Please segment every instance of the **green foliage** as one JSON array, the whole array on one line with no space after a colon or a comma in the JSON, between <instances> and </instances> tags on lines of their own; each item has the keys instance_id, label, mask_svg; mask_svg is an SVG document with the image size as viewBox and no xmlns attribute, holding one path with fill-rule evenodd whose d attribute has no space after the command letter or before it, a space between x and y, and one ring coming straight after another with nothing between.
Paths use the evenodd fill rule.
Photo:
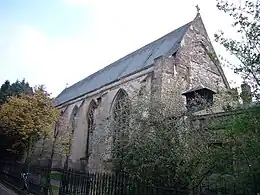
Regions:
<instances>
[{"instance_id":1,"label":"green foliage","mask_svg":"<svg viewBox=\"0 0 260 195\"><path fill-rule=\"evenodd\" d=\"M0 105L4 104L7 100L8 98L12 96L19 95L22 93L30 94L33 91L28 82L27 83L24 79L21 81L17 80L17 81L11 84L8 80L4 82L1 86L0 91ZM20 138L18 138L13 136L11 137L4 134L3 129L0 129L0 153L2 154L2 158L7 157L11 157L13 154L9 152L9 149L16 145L16 140ZM22 152L23 148L21 147L16 147L16 153L20 154Z\"/></svg>"},{"instance_id":2,"label":"green foliage","mask_svg":"<svg viewBox=\"0 0 260 195\"><path fill-rule=\"evenodd\" d=\"M224 123L221 128L216 130L218 132L218 144L212 144L210 148L212 155L210 159L213 159L212 163L215 163L215 173L218 174L218 178L225 176L230 179L225 183L235 185L237 189L250 190L254 188L259 187L260 171L259 172L260 164L260 136L259 132L260 122L260 108L256 107L240 110L234 110L230 112L225 114L226 119ZM216 125L220 122L216 121ZM214 129L209 130L214 131ZM220 117L223 118L224 116Z\"/></svg>"},{"instance_id":3,"label":"green foliage","mask_svg":"<svg viewBox=\"0 0 260 195\"><path fill-rule=\"evenodd\" d=\"M17 80L17 81L11 84L10 83L7 79L4 84L3 83L0 89L0 105L6 102L8 98L8 97L21 94L22 93L32 93L33 91L32 87L30 87L29 83L24 80L26 79L24 79L21 81Z\"/></svg>"},{"instance_id":4,"label":"green foliage","mask_svg":"<svg viewBox=\"0 0 260 195\"><path fill-rule=\"evenodd\" d=\"M252 108L244 110L243 113L236 116L233 119L227 126L226 136L229 138L229 142L232 146L232 150L234 161L239 164L244 163L243 170L252 174L259 168L260 158L260 133L259 129L260 125L260 109L256 107L257 108Z\"/></svg>"},{"instance_id":5,"label":"green foliage","mask_svg":"<svg viewBox=\"0 0 260 195\"><path fill-rule=\"evenodd\" d=\"M241 74L245 80L248 80L255 90L255 97L259 98L260 78L260 44L259 46L260 38L259 34L260 30L259 8L260 9L259 1L247 0L242 5L238 6L225 0L217 0L217 8L222 11L229 15L233 18L233 25L234 29L236 29L238 37L237 39L226 37L224 32L221 32L215 35L216 41L222 45L232 54L239 60L239 64L233 65L234 71Z\"/></svg>"},{"instance_id":6,"label":"green foliage","mask_svg":"<svg viewBox=\"0 0 260 195\"><path fill-rule=\"evenodd\" d=\"M208 107L208 115L200 116L191 115L184 112L173 113L171 107L170 102L166 104L160 102L156 102L156 109L151 109L155 101L151 103L145 99L133 99L129 113L127 123L118 125L117 121L111 117L107 129L111 134L107 140L112 140L112 153L111 158L115 171L128 173L138 182L148 183L149 186L159 186L169 188L174 188L193 191L200 185L207 184L221 188L230 187L231 190L234 186L238 190L252 190L259 176L260 136L258 131L260 124L260 109L256 107L252 107L247 109L232 109L223 113L212 113ZM124 105L119 108L124 110Z\"/></svg>"},{"instance_id":7,"label":"green foliage","mask_svg":"<svg viewBox=\"0 0 260 195\"><path fill-rule=\"evenodd\" d=\"M115 171L124 172L131 175L136 181L145 183L151 186L158 186L170 188L185 189L191 189L199 185L212 172L215 167L215 159L211 151L208 150L208 137L212 136L212 131L199 130L195 126L192 131L188 130L190 120L185 117L186 112L173 113L171 105L162 103L155 99L151 103L147 97L142 97L131 102L131 108L128 114L130 120L124 120L127 124L118 125L117 120L111 119L107 128L111 135L113 141L112 156L112 160ZM156 109L150 109L155 104L155 100L157 105ZM119 109L126 109L122 105ZM122 114L122 110L118 112ZM118 110L114 110L116 113Z\"/></svg>"},{"instance_id":8,"label":"green foliage","mask_svg":"<svg viewBox=\"0 0 260 195\"><path fill-rule=\"evenodd\" d=\"M216 157L229 160L224 163L219 165L219 172L223 174L228 174L232 176L237 186L244 186L245 189L252 187L253 183L259 183L260 153L260 141L259 137L260 117L260 109L257 107L253 107L241 110L229 109L230 112L233 113L225 123L224 130L221 135L222 143L220 147L215 148ZM257 99L259 99L260 79L260 55L259 34L260 30L259 9L260 8L259 1L247 0L238 6L223 0L217 0L217 8L232 17L233 21L233 27L237 32L237 39L228 37L227 37L223 31L215 35L216 41L220 43L224 47L239 60L239 64L231 64L235 72L241 74L245 80L247 80L254 90L253 96Z\"/></svg>"}]
</instances>

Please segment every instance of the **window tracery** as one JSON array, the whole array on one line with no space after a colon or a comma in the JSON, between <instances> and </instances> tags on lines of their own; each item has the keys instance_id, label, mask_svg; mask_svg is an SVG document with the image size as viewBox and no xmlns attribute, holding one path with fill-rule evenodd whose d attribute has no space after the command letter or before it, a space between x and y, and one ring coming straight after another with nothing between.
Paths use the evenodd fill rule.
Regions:
<instances>
[{"instance_id":1,"label":"window tracery","mask_svg":"<svg viewBox=\"0 0 260 195\"><path fill-rule=\"evenodd\" d=\"M94 139L93 141L95 126L96 126L95 121L95 111L97 107L96 101L92 100L89 106L89 108L87 114L87 136L86 151L86 155L87 159L91 154L93 149L93 145Z\"/></svg>"}]
</instances>

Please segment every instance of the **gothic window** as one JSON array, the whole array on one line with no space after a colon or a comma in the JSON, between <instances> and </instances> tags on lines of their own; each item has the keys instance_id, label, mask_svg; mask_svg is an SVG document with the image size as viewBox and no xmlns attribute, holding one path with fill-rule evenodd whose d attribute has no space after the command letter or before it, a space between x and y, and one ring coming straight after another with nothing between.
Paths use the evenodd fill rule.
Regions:
<instances>
[{"instance_id":1,"label":"gothic window","mask_svg":"<svg viewBox=\"0 0 260 195\"><path fill-rule=\"evenodd\" d=\"M72 112L71 117L71 133L74 134L74 130L75 131L77 127L78 115L78 108L79 107L75 106Z\"/></svg>"},{"instance_id":2,"label":"gothic window","mask_svg":"<svg viewBox=\"0 0 260 195\"><path fill-rule=\"evenodd\" d=\"M74 133L77 127L78 115L78 110L79 110L77 106L76 105L73 109L72 114L71 112L70 123L70 131L71 129L70 135L71 135L69 143L69 150L71 151L73 143L73 141L72 143L73 139Z\"/></svg>"},{"instance_id":3,"label":"gothic window","mask_svg":"<svg viewBox=\"0 0 260 195\"><path fill-rule=\"evenodd\" d=\"M122 169L121 159L123 158L124 151L124 146L128 140L129 122L130 106L130 102L129 98L127 94L124 90L120 89L117 94L114 101L113 106L112 115L114 123L113 125L114 129L113 144L113 158L118 159L117 163L115 167L118 171Z\"/></svg>"},{"instance_id":4,"label":"gothic window","mask_svg":"<svg viewBox=\"0 0 260 195\"><path fill-rule=\"evenodd\" d=\"M123 132L126 132L129 125L129 121L130 103L129 98L127 94L124 90L120 89L118 92L114 101L113 113L113 117L115 124L116 127L119 127L114 130L116 131L115 133L116 135L121 134L121 135L125 133Z\"/></svg>"},{"instance_id":5,"label":"gothic window","mask_svg":"<svg viewBox=\"0 0 260 195\"><path fill-rule=\"evenodd\" d=\"M86 157L88 158L91 154L93 147L93 135L95 128L95 110L97 107L96 101L92 100L89 105L89 108L87 114L87 126L88 124L87 129L88 127L87 132L88 132L87 135L86 152Z\"/></svg>"}]
</instances>

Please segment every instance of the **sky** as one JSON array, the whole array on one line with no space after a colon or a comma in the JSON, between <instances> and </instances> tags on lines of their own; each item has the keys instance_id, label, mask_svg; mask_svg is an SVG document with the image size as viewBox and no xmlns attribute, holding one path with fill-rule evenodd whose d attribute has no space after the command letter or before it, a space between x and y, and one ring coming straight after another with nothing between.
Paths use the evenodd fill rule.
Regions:
<instances>
[{"instance_id":1,"label":"sky","mask_svg":"<svg viewBox=\"0 0 260 195\"><path fill-rule=\"evenodd\" d=\"M195 6L199 5L202 18L214 47L217 53L231 59L222 47L214 42L214 33L221 29L228 34L226 35L235 36L230 26L231 22L230 18L217 9L215 0L124 0L0 0L0 84L7 80L13 82L25 78L32 86L44 84L52 96L57 96L65 87L73 84L135 50L147 44L194 19L197 13ZM223 67L226 75L232 86L238 86L241 81L240 77L236 75L229 68ZM235 84L234 85L234 81L239 81Z\"/></svg>"}]
</instances>

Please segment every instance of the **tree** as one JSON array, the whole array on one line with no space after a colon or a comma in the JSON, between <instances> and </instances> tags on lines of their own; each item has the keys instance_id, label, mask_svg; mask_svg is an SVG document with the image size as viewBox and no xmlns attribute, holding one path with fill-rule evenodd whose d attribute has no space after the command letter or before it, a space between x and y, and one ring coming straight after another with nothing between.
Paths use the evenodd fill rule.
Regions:
<instances>
[{"instance_id":1,"label":"tree","mask_svg":"<svg viewBox=\"0 0 260 195\"><path fill-rule=\"evenodd\" d=\"M226 13L232 17L234 21L232 26L235 28L239 37L237 40L233 38L226 37L225 33L222 31L214 35L217 42L224 46L227 50L239 60L239 64L233 65L232 63L232 67L235 73L241 74L245 80L249 81L254 89L254 94L257 99L259 99L260 82L260 44L259 46L260 38L259 34L260 30L259 8L260 9L259 1L247 0L242 6L238 6L225 0L217 0L217 8L222 11Z\"/></svg>"},{"instance_id":2,"label":"tree","mask_svg":"<svg viewBox=\"0 0 260 195\"><path fill-rule=\"evenodd\" d=\"M111 158L115 171L120 172L124 172L131 176L136 182L148 184L150 186L157 186L182 190L193 190L199 186L216 168L216 159L213 150L208 150L209 138L214 136L214 132L206 129L199 129L191 126L193 123L189 115L184 109L177 112L173 108L176 102L164 102L154 97L151 102L149 94L144 93L141 97L137 95L133 97L130 106L121 98L122 103L114 103L117 105L113 111L118 113L113 113L110 118L106 129L112 146L108 152L111 153ZM176 94L171 93L166 95L170 98ZM119 113L124 113L127 109L128 116ZM125 118L119 119L115 116L123 117ZM210 111L206 104L204 107ZM117 120L120 120L120 125L118 124Z\"/></svg>"},{"instance_id":3,"label":"tree","mask_svg":"<svg viewBox=\"0 0 260 195\"><path fill-rule=\"evenodd\" d=\"M1 105L6 102L9 97L23 93L29 94L33 92L32 86L31 88L29 84L29 83L24 80L26 79L24 79L21 81L17 80L17 81L11 84L7 79L1 86L0 91L0 105ZM0 146L2 157L3 158L8 157L6 158L15 157L17 158L18 155L16 154L15 156L6 149L9 149L15 142L16 138L14 137L6 136L3 132L1 128L0 131ZM17 151L20 155L21 150L19 153L17 149Z\"/></svg>"},{"instance_id":4,"label":"tree","mask_svg":"<svg viewBox=\"0 0 260 195\"><path fill-rule=\"evenodd\" d=\"M21 81L17 80L17 81L11 84L10 83L7 79L4 84L3 83L0 89L0 105L6 102L8 98L9 97L14 95L18 95L22 93L32 93L33 91L32 87L30 87L29 83L24 80L26 79L24 79Z\"/></svg>"},{"instance_id":5,"label":"tree","mask_svg":"<svg viewBox=\"0 0 260 195\"><path fill-rule=\"evenodd\" d=\"M253 189L255 193L260 191L259 180L260 182L260 173L259 169L260 165L260 134L259 130L260 122L260 108L256 106L246 109L233 111L225 123L224 132L223 130L222 135L223 144L215 150L217 156L219 156L222 160L226 160L226 163L219 166L222 174L230 175L233 181L238 186L237 190L242 188L244 191Z\"/></svg>"},{"instance_id":6,"label":"tree","mask_svg":"<svg viewBox=\"0 0 260 195\"><path fill-rule=\"evenodd\" d=\"M1 128L5 135L12 137L17 138L15 143L12 148L14 151L18 148L23 148L27 149L27 155L30 156L33 147L35 142L40 138L51 133L54 122L58 120L59 114L59 110L53 107L51 98L47 92L41 86L35 89L34 93L30 94L23 93L18 96L12 96L1 106L0 113L0 122Z\"/></svg>"},{"instance_id":7,"label":"tree","mask_svg":"<svg viewBox=\"0 0 260 195\"><path fill-rule=\"evenodd\" d=\"M234 190L239 194L243 194L254 191L259 193L260 187L258 184L260 179L260 174L259 170L260 162L260 144L259 134L260 108L256 107L252 107L245 109L235 108L225 112L215 113L205 104L208 115L194 115L184 110L177 113L173 111L172 106L176 106L174 101L165 103L160 100L150 101L149 95L144 95L141 97L137 95L131 98L131 103L124 106L125 100L118 106L123 110L118 110L116 105L113 110L106 129L109 137L107 139L112 145L107 152L111 155L114 171L127 173L137 184L144 183L149 186L157 186L193 192L205 184L211 190L226 190L225 192L234 192ZM127 118L117 119L118 113L124 113L127 109L128 116L121 114L118 117L129 117ZM167 96L171 97L172 93ZM118 120L120 120L120 126Z\"/></svg>"},{"instance_id":8,"label":"tree","mask_svg":"<svg viewBox=\"0 0 260 195\"><path fill-rule=\"evenodd\" d=\"M259 186L251 184L258 184L260 178L259 167L259 154L260 148L259 141L259 107L250 105L250 108L239 110L237 108L233 108L234 112L227 122L222 135L223 140L225 140L225 144L217 148L216 151L217 155L221 157L225 156L229 158L233 165L228 167L222 166L222 173L231 174L238 187L243 185L244 189L253 188L259 192ZM235 4L222 0L217 0L217 8L232 17L233 21L233 25L232 25L237 32L237 39L228 37L222 32L215 34L216 41L222 45L234 56L238 59L239 63L235 65L230 63L235 73L242 75L243 79L247 81L254 89L253 94L256 100L259 100L260 96L260 47L259 43L260 39L260 23L259 10L260 6L259 1L248 0L244 2L239 6Z\"/></svg>"},{"instance_id":9,"label":"tree","mask_svg":"<svg viewBox=\"0 0 260 195\"><path fill-rule=\"evenodd\" d=\"M68 153L69 137L66 132L67 126L59 110L55 108L49 94L45 91L44 86L39 86L34 89L34 91L26 91L26 88L21 88L27 85L23 82L17 82L15 84L10 86L8 82L6 82L3 88L6 100L1 106L0 111L0 127L6 137L13 139L13 143L12 148L7 148L16 153L22 153L25 149L27 153L26 164L26 169L28 169L30 164L35 164L34 160L40 162L43 157L47 163L48 171L46 177L46 184L52 195L52 190L50 182L50 175L54 157L57 156ZM39 141L43 141L41 147L37 148ZM38 157L37 155L37 149L41 149ZM12 96L6 95L12 93Z\"/></svg>"}]
</instances>

